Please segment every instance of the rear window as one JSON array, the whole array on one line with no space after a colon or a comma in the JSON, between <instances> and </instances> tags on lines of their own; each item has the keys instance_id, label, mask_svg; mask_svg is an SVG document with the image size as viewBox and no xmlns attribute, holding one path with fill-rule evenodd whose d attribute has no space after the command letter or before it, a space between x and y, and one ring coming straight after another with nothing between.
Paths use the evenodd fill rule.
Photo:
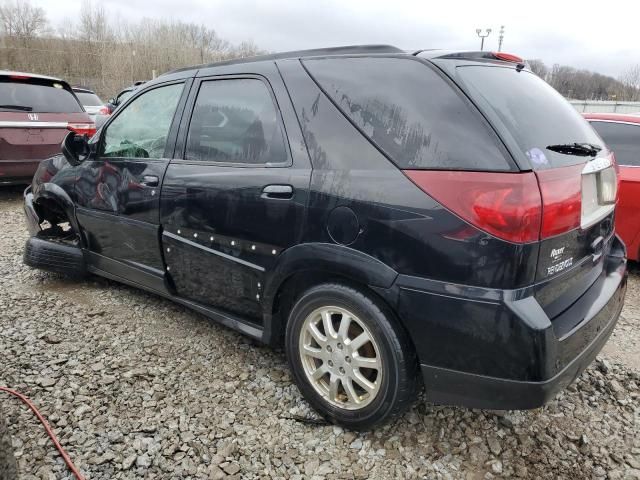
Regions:
<instances>
[{"instance_id":1,"label":"rear window","mask_svg":"<svg viewBox=\"0 0 640 480\"><path fill-rule=\"evenodd\" d=\"M614 153L617 164L625 166L640 166L640 125L636 125L613 122L592 121L591 124L608 146Z\"/></svg>"},{"instance_id":2,"label":"rear window","mask_svg":"<svg viewBox=\"0 0 640 480\"><path fill-rule=\"evenodd\" d=\"M6 78L0 80L0 111L30 111L42 113L74 113L83 111L80 105L69 90L65 89L63 83L44 81L14 81Z\"/></svg>"},{"instance_id":3,"label":"rear window","mask_svg":"<svg viewBox=\"0 0 640 480\"><path fill-rule=\"evenodd\" d=\"M345 58L305 60L304 65L324 90L341 109L371 140L389 156L398 167L406 169L497 170L509 170L514 169L497 137L474 107L435 71L427 65L414 60L394 58L357 58Z\"/></svg>"},{"instance_id":4,"label":"rear window","mask_svg":"<svg viewBox=\"0 0 640 480\"><path fill-rule=\"evenodd\" d=\"M87 106L102 106L103 104L102 100L94 93L82 92L76 92L75 93L82 105Z\"/></svg>"},{"instance_id":5,"label":"rear window","mask_svg":"<svg viewBox=\"0 0 640 480\"><path fill-rule=\"evenodd\" d=\"M497 116L502 128L511 135L534 169L566 166L585 162L585 157L554 152L545 147L552 145L587 143L604 147L600 138L576 110L555 90L539 77L525 70L519 71L512 67L486 66L462 66L457 68L457 72L470 97L475 100L482 109L488 109Z\"/></svg>"}]
</instances>

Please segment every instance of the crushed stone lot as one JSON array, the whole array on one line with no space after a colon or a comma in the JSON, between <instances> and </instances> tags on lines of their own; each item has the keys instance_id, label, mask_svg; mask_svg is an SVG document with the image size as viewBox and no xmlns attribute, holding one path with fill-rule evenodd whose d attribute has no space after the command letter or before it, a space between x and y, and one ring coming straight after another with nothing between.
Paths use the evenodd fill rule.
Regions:
<instances>
[{"instance_id":1,"label":"crushed stone lot","mask_svg":"<svg viewBox=\"0 0 640 480\"><path fill-rule=\"evenodd\" d=\"M596 362L573 385L544 408L525 412L500 412L433 406L420 399L408 413L376 431L357 433L304 420L316 418L291 381L283 351L264 347L202 316L156 296L95 277L79 282L24 267L21 253L27 234L23 219L21 188L4 188L0 190L0 383L28 395L46 416L69 454L88 479L173 478L372 478L484 479L497 478L640 479L640 269L632 267L625 309L614 334ZM21 479L72 479L69 472L32 413L17 400L0 391L0 405L8 422Z\"/></svg>"}]
</instances>

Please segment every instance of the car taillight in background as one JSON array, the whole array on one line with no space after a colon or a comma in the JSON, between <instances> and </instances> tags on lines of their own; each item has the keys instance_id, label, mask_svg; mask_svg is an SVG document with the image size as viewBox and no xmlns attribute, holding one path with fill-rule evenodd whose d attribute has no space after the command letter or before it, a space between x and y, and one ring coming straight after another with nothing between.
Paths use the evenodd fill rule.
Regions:
<instances>
[{"instance_id":1,"label":"car taillight in background","mask_svg":"<svg viewBox=\"0 0 640 480\"><path fill-rule=\"evenodd\" d=\"M464 220L482 230L504 240L519 243L527 243L545 239L568 232L579 227L586 228L612 212L617 198L617 178L613 156L601 157L585 164L523 173L404 170L405 174L422 190Z\"/></svg>"},{"instance_id":2,"label":"car taillight in background","mask_svg":"<svg viewBox=\"0 0 640 480\"><path fill-rule=\"evenodd\" d=\"M112 113L110 108L108 106L104 105L99 109L98 114L103 115L109 115Z\"/></svg>"},{"instance_id":3,"label":"car taillight in background","mask_svg":"<svg viewBox=\"0 0 640 480\"><path fill-rule=\"evenodd\" d=\"M72 131L79 135L86 135L91 138L96 132L96 127L94 123L69 123L67 126L68 130Z\"/></svg>"}]
</instances>

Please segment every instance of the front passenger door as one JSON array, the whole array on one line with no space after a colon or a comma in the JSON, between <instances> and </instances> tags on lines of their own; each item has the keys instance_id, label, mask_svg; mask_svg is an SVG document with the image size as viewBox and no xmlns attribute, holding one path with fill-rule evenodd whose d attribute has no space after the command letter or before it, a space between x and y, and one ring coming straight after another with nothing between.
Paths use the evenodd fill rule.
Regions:
<instances>
[{"instance_id":1,"label":"front passenger door","mask_svg":"<svg viewBox=\"0 0 640 480\"><path fill-rule=\"evenodd\" d=\"M162 286L163 267L159 237L159 202L162 180L175 144L176 114L185 86L185 81L161 85L146 91L129 103L103 128L97 149L97 156L83 163L80 168L80 177L77 183L78 210L77 214L91 258L91 263L95 268L128 278L151 287Z\"/></svg>"}]
</instances>

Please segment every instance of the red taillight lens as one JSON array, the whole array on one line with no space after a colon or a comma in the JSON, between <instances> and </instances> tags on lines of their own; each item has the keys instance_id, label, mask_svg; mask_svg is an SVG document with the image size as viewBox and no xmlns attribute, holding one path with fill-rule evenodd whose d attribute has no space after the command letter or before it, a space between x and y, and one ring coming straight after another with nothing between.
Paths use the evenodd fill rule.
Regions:
<instances>
[{"instance_id":1,"label":"red taillight lens","mask_svg":"<svg viewBox=\"0 0 640 480\"><path fill-rule=\"evenodd\" d=\"M79 135L86 135L91 138L96 132L96 128L94 123L70 123L66 126L69 130L74 132Z\"/></svg>"},{"instance_id":2,"label":"red taillight lens","mask_svg":"<svg viewBox=\"0 0 640 480\"><path fill-rule=\"evenodd\" d=\"M109 115L111 114L111 110L106 105L102 107L101 107L98 113L101 115Z\"/></svg>"},{"instance_id":3,"label":"red taillight lens","mask_svg":"<svg viewBox=\"0 0 640 480\"><path fill-rule=\"evenodd\" d=\"M543 203L542 212L543 210L542 226L540 234L542 240L571 230L580 226L581 222L582 188L582 171L584 164L579 165L536 171Z\"/></svg>"},{"instance_id":4,"label":"red taillight lens","mask_svg":"<svg viewBox=\"0 0 640 480\"><path fill-rule=\"evenodd\" d=\"M451 171L405 170L404 172L416 185L444 206L472 225L501 239L519 243L533 242L539 240L542 212L542 202L535 173L458 172Z\"/></svg>"},{"instance_id":5,"label":"red taillight lens","mask_svg":"<svg viewBox=\"0 0 640 480\"><path fill-rule=\"evenodd\" d=\"M30 76L24 75L9 75L9 78L15 80L27 80L31 78Z\"/></svg>"},{"instance_id":6,"label":"red taillight lens","mask_svg":"<svg viewBox=\"0 0 640 480\"><path fill-rule=\"evenodd\" d=\"M523 63L524 61L521 57L511 54L500 52L492 52L492 53L496 59L509 62L518 63Z\"/></svg>"}]
</instances>

